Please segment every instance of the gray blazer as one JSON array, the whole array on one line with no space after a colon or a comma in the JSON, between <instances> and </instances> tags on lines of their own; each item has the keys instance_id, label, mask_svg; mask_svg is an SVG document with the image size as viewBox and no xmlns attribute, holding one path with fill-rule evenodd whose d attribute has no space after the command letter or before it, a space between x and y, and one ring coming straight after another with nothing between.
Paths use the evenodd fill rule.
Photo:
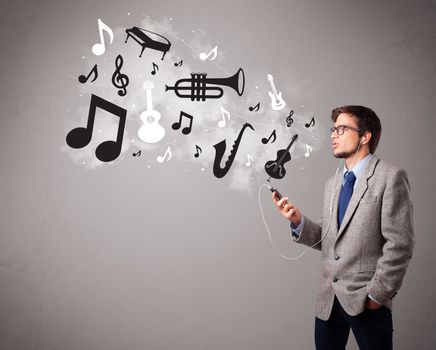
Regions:
<instances>
[{"instance_id":1,"label":"gray blazer","mask_svg":"<svg viewBox=\"0 0 436 350\"><path fill-rule=\"evenodd\" d=\"M340 227L337 225L338 199L343 179L342 171L329 179L325 186L323 214L319 224L304 216L305 223L299 237L292 237L295 241L321 250L323 267L320 290L317 300L315 313L318 318L326 320L330 317L335 294L346 312L353 317L364 310L366 299L369 293L374 299L392 309L392 299L400 288L407 266L412 255L413 245L413 209L408 179L405 171L386 163L373 155L364 171L364 176L359 178ZM325 235L321 243L316 243Z\"/></svg>"}]
</instances>

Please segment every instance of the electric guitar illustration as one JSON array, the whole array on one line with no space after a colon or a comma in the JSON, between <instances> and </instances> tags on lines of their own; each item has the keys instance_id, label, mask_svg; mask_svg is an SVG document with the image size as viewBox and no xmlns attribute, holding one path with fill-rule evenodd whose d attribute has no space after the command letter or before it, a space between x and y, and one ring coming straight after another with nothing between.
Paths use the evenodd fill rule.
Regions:
<instances>
[{"instance_id":1,"label":"electric guitar illustration","mask_svg":"<svg viewBox=\"0 0 436 350\"><path fill-rule=\"evenodd\" d=\"M268 92L271 99L271 106L273 110L279 110L283 109L286 105L286 103L283 99L282 97L282 93L277 93L274 83L273 78L271 74L268 74L267 77L271 85L271 88L273 92Z\"/></svg>"},{"instance_id":2,"label":"electric guitar illustration","mask_svg":"<svg viewBox=\"0 0 436 350\"><path fill-rule=\"evenodd\" d=\"M152 96L151 91L154 86L153 82L148 81L144 83L143 87L146 91L147 109L141 113L140 118L143 124L138 131L138 135L140 139L144 142L149 143L155 143L161 141L165 134L165 130L158 122L161 117L160 113L157 111L152 109Z\"/></svg>"}]
</instances>

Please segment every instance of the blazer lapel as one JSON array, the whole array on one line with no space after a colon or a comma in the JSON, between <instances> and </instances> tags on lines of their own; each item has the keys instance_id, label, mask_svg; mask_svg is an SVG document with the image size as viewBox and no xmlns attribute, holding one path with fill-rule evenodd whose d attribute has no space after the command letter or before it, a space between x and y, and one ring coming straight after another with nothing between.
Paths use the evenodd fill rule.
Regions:
<instances>
[{"instance_id":1,"label":"blazer lapel","mask_svg":"<svg viewBox=\"0 0 436 350\"><path fill-rule=\"evenodd\" d=\"M379 159L374 155L373 156L367 165L365 171L363 175L358 181L351 198L347 208L343 219L338 231L337 238L338 239L344 231L353 215L361 199L366 191L368 187L368 180L373 174L377 163ZM338 204L336 200L336 224L337 222L337 208ZM339 191L337 195L339 197Z\"/></svg>"},{"instance_id":2,"label":"blazer lapel","mask_svg":"<svg viewBox=\"0 0 436 350\"><path fill-rule=\"evenodd\" d=\"M342 171L338 174L337 174L332 184L333 187L334 185L333 194L333 201L331 198L328 200L332 201L332 208L330 217L331 218L329 219L334 221L330 223L333 227L335 235L338 231L338 204L339 196L341 189L343 181L343 175Z\"/></svg>"}]
</instances>

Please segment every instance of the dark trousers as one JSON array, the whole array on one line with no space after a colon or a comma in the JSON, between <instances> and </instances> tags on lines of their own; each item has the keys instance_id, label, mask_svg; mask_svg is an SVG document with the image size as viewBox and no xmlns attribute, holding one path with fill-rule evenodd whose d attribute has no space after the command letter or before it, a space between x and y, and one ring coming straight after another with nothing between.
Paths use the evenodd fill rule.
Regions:
<instances>
[{"instance_id":1,"label":"dark trousers","mask_svg":"<svg viewBox=\"0 0 436 350\"><path fill-rule=\"evenodd\" d=\"M384 306L374 310L370 309L366 309L361 313L355 316L350 316L344 311L336 297L335 298L333 308L329 319L325 321L315 318L315 342L317 350L345 350L349 334L351 328L355 337L360 350L393 350L392 340L393 330L391 310Z\"/></svg>"}]
</instances>

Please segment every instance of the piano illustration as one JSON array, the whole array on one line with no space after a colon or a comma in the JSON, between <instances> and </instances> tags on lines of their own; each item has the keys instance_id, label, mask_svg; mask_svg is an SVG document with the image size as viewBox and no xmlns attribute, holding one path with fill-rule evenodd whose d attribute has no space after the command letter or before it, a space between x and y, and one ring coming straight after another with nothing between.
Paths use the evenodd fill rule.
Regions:
<instances>
[{"instance_id":1,"label":"piano illustration","mask_svg":"<svg viewBox=\"0 0 436 350\"><path fill-rule=\"evenodd\" d=\"M165 55L169 50L171 46L170 41L161 35L138 27L132 27L134 28L126 29L127 36L125 43L127 43L128 38L131 37L140 45L141 45L142 49L139 57L141 57L146 47L163 52L162 59L163 60Z\"/></svg>"}]
</instances>

